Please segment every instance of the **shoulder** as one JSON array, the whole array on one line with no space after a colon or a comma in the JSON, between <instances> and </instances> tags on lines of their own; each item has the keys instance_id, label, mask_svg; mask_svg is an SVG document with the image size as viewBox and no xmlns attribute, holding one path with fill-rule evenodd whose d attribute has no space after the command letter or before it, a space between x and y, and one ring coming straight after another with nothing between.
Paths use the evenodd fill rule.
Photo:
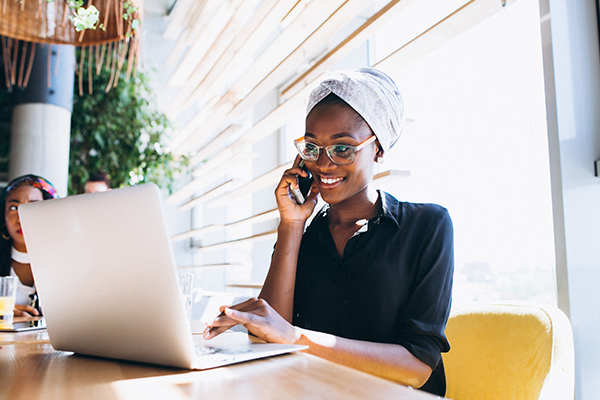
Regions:
<instances>
[{"instance_id":1,"label":"shoulder","mask_svg":"<svg viewBox=\"0 0 600 400\"><path fill-rule=\"evenodd\" d=\"M329 205L325 204L314 216L308 223L305 229L304 235L308 234L312 234L319 230L321 230L327 227L327 223L326 219L329 209Z\"/></svg>"},{"instance_id":2,"label":"shoulder","mask_svg":"<svg viewBox=\"0 0 600 400\"><path fill-rule=\"evenodd\" d=\"M448 210L444 207L440 205L431 203L420 203L402 202L398 200L393 196L386 192L382 192L382 206L384 215L395 220L399 226L416 223L443 224L452 224Z\"/></svg>"}]
</instances>

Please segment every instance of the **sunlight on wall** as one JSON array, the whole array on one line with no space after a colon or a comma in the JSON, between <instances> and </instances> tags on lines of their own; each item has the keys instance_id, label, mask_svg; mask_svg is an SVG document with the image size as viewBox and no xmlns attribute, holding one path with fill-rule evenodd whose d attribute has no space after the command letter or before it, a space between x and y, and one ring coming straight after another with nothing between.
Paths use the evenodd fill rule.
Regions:
<instances>
[{"instance_id":1,"label":"sunlight on wall","mask_svg":"<svg viewBox=\"0 0 600 400\"><path fill-rule=\"evenodd\" d=\"M448 208L454 222L456 262L454 305L473 300L491 301L517 298L555 303L554 256L550 185L538 6L536 0L521 0L405 69L391 73L403 94L407 117L416 120L405 131L395 148L386 157L384 168L409 169L412 174L410 178L389 185L385 189L401 200L438 203Z\"/></svg>"}]
</instances>

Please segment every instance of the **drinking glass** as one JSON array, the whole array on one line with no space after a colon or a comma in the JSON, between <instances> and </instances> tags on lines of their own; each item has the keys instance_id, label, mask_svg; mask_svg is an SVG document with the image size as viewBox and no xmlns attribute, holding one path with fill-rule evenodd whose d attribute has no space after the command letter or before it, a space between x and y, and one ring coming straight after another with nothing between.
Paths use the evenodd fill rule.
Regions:
<instances>
[{"instance_id":1,"label":"drinking glass","mask_svg":"<svg viewBox=\"0 0 600 400\"><path fill-rule=\"evenodd\" d=\"M17 288L17 284L16 277L9 276L5 277L0 277L0 324L11 324L14 316L13 312L15 305Z\"/></svg>"},{"instance_id":2,"label":"drinking glass","mask_svg":"<svg viewBox=\"0 0 600 400\"><path fill-rule=\"evenodd\" d=\"M186 312L186 316L190 319L191 315L193 299L193 281L194 273L178 273L178 283L180 295Z\"/></svg>"}]
</instances>

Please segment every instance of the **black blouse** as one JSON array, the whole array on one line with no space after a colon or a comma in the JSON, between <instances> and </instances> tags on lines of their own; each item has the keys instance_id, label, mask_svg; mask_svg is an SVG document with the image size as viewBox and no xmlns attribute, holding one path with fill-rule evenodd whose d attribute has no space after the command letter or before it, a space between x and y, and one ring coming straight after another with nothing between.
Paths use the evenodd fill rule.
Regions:
<instances>
[{"instance_id":1,"label":"black blouse","mask_svg":"<svg viewBox=\"0 0 600 400\"><path fill-rule=\"evenodd\" d=\"M400 202L386 192L379 192L381 203L380 214L367 223L347 243L341 260L328 227L327 206L317 215L303 235L298 260L295 288L293 324L303 328L358 340L402 345L419 359L430 366L434 371L428 381L421 389L439 395L445 395L445 379L441 354L451 349L444 333L450 310L453 270L453 227L447 209L437 205Z\"/></svg>"}]
</instances>

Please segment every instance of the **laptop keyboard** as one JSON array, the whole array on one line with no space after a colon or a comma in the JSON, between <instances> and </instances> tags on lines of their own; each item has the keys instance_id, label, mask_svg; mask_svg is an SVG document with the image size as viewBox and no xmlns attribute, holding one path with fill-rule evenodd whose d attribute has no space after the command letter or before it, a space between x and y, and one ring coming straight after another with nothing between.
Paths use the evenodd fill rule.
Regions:
<instances>
[{"instance_id":1,"label":"laptop keyboard","mask_svg":"<svg viewBox=\"0 0 600 400\"><path fill-rule=\"evenodd\" d=\"M195 348L196 356L203 356L217 354L228 354L226 355L246 353L252 351L249 349L228 349L209 346L201 345L196 345Z\"/></svg>"}]
</instances>

